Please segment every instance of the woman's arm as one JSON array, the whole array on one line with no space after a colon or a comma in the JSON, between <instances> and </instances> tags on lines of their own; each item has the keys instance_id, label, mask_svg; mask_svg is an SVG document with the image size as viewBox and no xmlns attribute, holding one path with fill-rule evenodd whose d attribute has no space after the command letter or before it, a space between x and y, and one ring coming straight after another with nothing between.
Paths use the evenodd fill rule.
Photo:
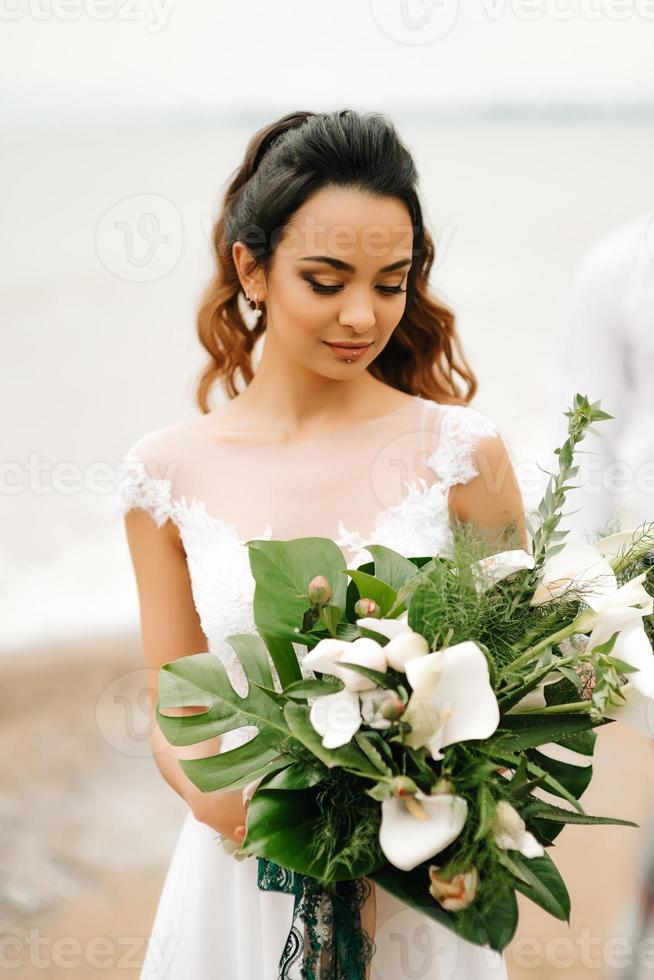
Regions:
<instances>
[{"instance_id":1,"label":"woman's arm","mask_svg":"<svg viewBox=\"0 0 654 980\"><path fill-rule=\"evenodd\" d=\"M216 754L219 750L220 736L201 742L197 746L175 747L166 740L156 721L156 710L160 668L163 664L187 655L207 651L208 643L194 605L186 558L177 527L169 520L159 528L145 510L131 509L125 515L125 528L138 590L144 660L149 673L148 684L151 697L151 734L149 739L157 765L166 782L185 800L196 817L236 843L240 843L244 835L245 814L241 790L204 793L197 788L181 769L178 759L200 758ZM171 715L193 714L207 709L200 706L166 710Z\"/></svg>"},{"instance_id":2,"label":"woman's arm","mask_svg":"<svg viewBox=\"0 0 654 980\"><path fill-rule=\"evenodd\" d=\"M451 517L465 523L474 525L488 537L490 553L520 548L528 551L528 542L522 496L513 466L510 461L506 445L499 435L480 440L475 449L475 459L478 475L467 483L453 485L450 490L449 505Z\"/></svg>"}]
</instances>

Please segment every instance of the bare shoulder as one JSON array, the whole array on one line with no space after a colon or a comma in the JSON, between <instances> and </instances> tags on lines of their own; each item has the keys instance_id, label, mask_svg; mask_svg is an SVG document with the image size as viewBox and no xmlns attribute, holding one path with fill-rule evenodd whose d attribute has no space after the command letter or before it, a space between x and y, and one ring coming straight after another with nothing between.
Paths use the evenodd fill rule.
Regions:
<instances>
[{"instance_id":1,"label":"bare shoulder","mask_svg":"<svg viewBox=\"0 0 654 980\"><path fill-rule=\"evenodd\" d=\"M451 488L449 503L452 516L459 520L496 533L499 546L527 547L524 507L521 490L513 465L509 447L501 431L483 413L476 413L479 417L472 422L476 435L469 444L470 461L468 479L455 483Z\"/></svg>"}]
</instances>

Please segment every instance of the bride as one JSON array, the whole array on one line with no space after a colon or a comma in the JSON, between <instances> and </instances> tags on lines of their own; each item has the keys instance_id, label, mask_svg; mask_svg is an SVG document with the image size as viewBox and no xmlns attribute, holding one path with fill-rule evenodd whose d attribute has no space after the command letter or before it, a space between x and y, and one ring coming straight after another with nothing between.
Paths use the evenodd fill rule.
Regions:
<instances>
[{"instance_id":1,"label":"bride","mask_svg":"<svg viewBox=\"0 0 654 980\"><path fill-rule=\"evenodd\" d=\"M507 548L506 534L518 535L513 547L527 547L521 496L505 443L492 421L469 404L478 386L458 341L453 314L432 295L427 284L435 250L423 220L414 161L385 115L347 110L326 113L292 112L256 133L228 186L213 235L217 271L199 311L199 337L210 358L196 392L200 415L143 434L125 455L118 492L139 595L143 648L155 705L160 667L173 659L208 650L224 661L235 689L245 694L245 679L228 636L254 630L251 608L254 586L246 542L253 538L330 537L343 551L344 569L371 559L365 545L379 542L407 556L448 554L454 520L472 523L488 534L489 552ZM234 855L246 829L248 794L242 790L201 793L182 771L178 759L209 756L244 743L257 732L248 726L182 750L166 742L153 717L152 751L163 777L188 805L156 913L140 980L267 980L302 977L302 936L292 929L293 895L258 888L256 858ZM371 883L360 923L375 947L365 975L371 980L507 978L504 956L456 936L426 914ZM209 395L218 381L229 398L218 408L210 408ZM259 339L266 341L255 373L252 354Z\"/></svg>"}]
</instances>

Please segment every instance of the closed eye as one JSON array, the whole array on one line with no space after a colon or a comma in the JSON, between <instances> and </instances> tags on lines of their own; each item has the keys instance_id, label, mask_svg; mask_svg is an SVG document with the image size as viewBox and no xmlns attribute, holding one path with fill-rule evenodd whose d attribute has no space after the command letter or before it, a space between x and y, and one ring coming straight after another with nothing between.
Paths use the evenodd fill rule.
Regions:
<instances>
[{"instance_id":1,"label":"closed eye","mask_svg":"<svg viewBox=\"0 0 654 980\"><path fill-rule=\"evenodd\" d=\"M335 294L343 289L342 285L334 286L328 286L321 284L309 277L305 276L305 279L314 292L322 294ZM406 289L401 288L401 286L378 286L377 289L385 295L406 293Z\"/></svg>"}]
</instances>

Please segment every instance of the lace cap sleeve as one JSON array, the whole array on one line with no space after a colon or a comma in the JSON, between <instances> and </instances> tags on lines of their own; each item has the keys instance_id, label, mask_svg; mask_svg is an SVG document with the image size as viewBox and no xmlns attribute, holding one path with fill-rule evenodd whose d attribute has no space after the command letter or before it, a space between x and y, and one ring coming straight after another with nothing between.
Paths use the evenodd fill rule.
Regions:
<instances>
[{"instance_id":1,"label":"lace cap sleeve","mask_svg":"<svg viewBox=\"0 0 654 980\"><path fill-rule=\"evenodd\" d=\"M179 464L171 456L169 434L172 429L178 429L176 425L153 431L140 438L125 454L120 463L114 498L115 504L114 511L115 515L124 515L132 509L142 509L149 513L159 528L173 515L173 481Z\"/></svg>"},{"instance_id":2,"label":"lace cap sleeve","mask_svg":"<svg viewBox=\"0 0 654 980\"><path fill-rule=\"evenodd\" d=\"M475 459L475 447L480 440L499 435L498 429L485 415L468 405L444 405L446 411L441 423L437 449L427 458L427 464L437 475L446 487L466 483L479 474Z\"/></svg>"}]
</instances>

